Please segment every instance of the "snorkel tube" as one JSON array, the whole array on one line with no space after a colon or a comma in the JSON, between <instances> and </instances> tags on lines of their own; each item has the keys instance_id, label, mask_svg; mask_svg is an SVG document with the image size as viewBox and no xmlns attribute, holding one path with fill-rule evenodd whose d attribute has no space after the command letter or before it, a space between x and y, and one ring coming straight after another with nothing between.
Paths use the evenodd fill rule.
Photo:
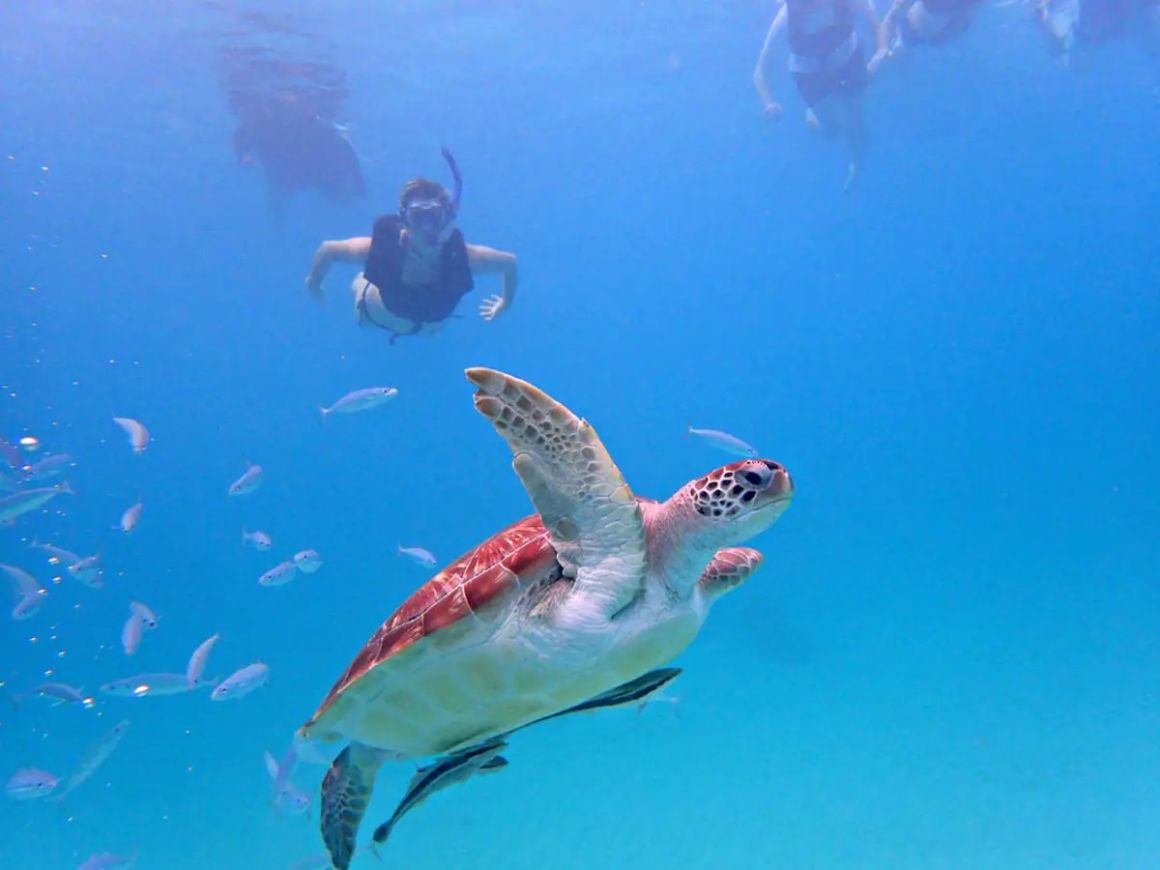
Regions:
<instances>
[{"instance_id":1,"label":"snorkel tube","mask_svg":"<svg viewBox=\"0 0 1160 870\"><path fill-rule=\"evenodd\" d=\"M454 181L454 189L451 200L451 204L452 220L457 216L463 187L462 178L455 160L449 150L444 146L441 150L442 155L449 167Z\"/></svg>"}]
</instances>

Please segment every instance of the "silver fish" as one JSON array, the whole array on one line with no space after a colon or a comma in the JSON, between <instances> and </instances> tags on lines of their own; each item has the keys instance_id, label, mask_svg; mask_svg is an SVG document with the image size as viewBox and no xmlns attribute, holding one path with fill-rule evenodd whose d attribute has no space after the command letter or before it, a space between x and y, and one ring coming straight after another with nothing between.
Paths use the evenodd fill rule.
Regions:
<instances>
[{"instance_id":1,"label":"silver fish","mask_svg":"<svg viewBox=\"0 0 1160 870\"><path fill-rule=\"evenodd\" d=\"M295 554L292 560L297 569L303 573L308 574L314 574L323 564L320 554L315 550L311 549L306 549Z\"/></svg>"},{"instance_id":2,"label":"silver fish","mask_svg":"<svg viewBox=\"0 0 1160 870\"><path fill-rule=\"evenodd\" d=\"M289 780L298 765L299 757L296 745L292 742L280 762L277 762L273 778L273 783L275 794L280 793Z\"/></svg>"},{"instance_id":3,"label":"silver fish","mask_svg":"<svg viewBox=\"0 0 1160 870\"><path fill-rule=\"evenodd\" d=\"M130 444L135 454L140 455L146 450L151 440L149 431L142 423L135 419L124 417L114 417L112 421L122 428L128 436Z\"/></svg>"},{"instance_id":4,"label":"silver fish","mask_svg":"<svg viewBox=\"0 0 1160 870\"><path fill-rule=\"evenodd\" d=\"M96 742L79 762L75 771L70 776L63 787L50 799L55 802L62 801L70 793L85 781L106 762L115 749L128 729L130 722L126 720L122 720Z\"/></svg>"},{"instance_id":5,"label":"silver fish","mask_svg":"<svg viewBox=\"0 0 1160 870\"><path fill-rule=\"evenodd\" d=\"M122 532L128 534L134 531L140 519L143 508L143 503L139 501L124 512L119 523L119 527Z\"/></svg>"},{"instance_id":6,"label":"silver fish","mask_svg":"<svg viewBox=\"0 0 1160 870\"><path fill-rule=\"evenodd\" d=\"M191 655L186 668L186 677L188 686L192 689L202 680L209 657L213 647L219 639L221 635L215 634L200 644Z\"/></svg>"},{"instance_id":7,"label":"silver fish","mask_svg":"<svg viewBox=\"0 0 1160 870\"><path fill-rule=\"evenodd\" d=\"M22 490L0 499L0 524L11 525L16 518L39 508L60 493L75 494L66 481L49 487Z\"/></svg>"},{"instance_id":8,"label":"silver fish","mask_svg":"<svg viewBox=\"0 0 1160 870\"><path fill-rule=\"evenodd\" d=\"M262 663L255 663L240 669L219 684L211 694L211 700L218 701L239 699L262 687L268 682L269 674L269 667Z\"/></svg>"},{"instance_id":9,"label":"silver fish","mask_svg":"<svg viewBox=\"0 0 1160 870\"><path fill-rule=\"evenodd\" d=\"M163 673L145 673L109 682L99 687L102 693L117 697L155 697L182 694L190 691L210 687L215 681L209 680L201 680L191 689L185 674Z\"/></svg>"},{"instance_id":10,"label":"silver fish","mask_svg":"<svg viewBox=\"0 0 1160 870\"><path fill-rule=\"evenodd\" d=\"M261 530L256 530L252 532L243 529L242 534L242 540L244 544L248 544L252 546L257 550L261 552L268 551L272 546L272 540L269 534Z\"/></svg>"},{"instance_id":11,"label":"silver fish","mask_svg":"<svg viewBox=\"0 0 1160 870\"><path fill-rule=\"evenodd\" d=\"M263 468L259 465L247 463L247 470L228 487L228 496L238 496L250 494L260 487L263 479Z\"/></svg>"},{"instance_id":12,"label":"silver fish","mask_svg":"<svg viewBox=\"0 0 1160 870\"><path fill-rule=\"evenodd\" d=\"M140 645L143 635L143 627L140 619L136 613L131 613L122 626L121 643L125 656L133 656Z\"/></svg>"},{"instance_id":13,"label":"silver fish","mask_svg":"<svg viewBox=\"0 0 1160 870\"><path fill-rule=\"evenodd\" d=\"M309 811L311 800L309 796L295 787L290 780L296 760L296 756L291 757L289 761L279 762L267 751L263 754L268 775L274 788L274 795L273 804L276 809L284 810L292 815L299 815Z\"/></svg>"},{"instance_id":14,"label":"silver fish","mask_svg":"<svg viewBox=\"0 0 1160 870\"><path fill-rule=\"evenodd\" d=\"M430 765L420 768L412 779L404 796L389 819L378 826L373 833L373 848L383 844L389 836L393 828L402 817L436 792L464 781L477 773L501 770L508 762L499 754L507 745L503 737L496 737L456 754L442 757Z\"/></svg>"},{"instance_id":15,"label":"silver fish","mask_svg":"<svg viewBox=\"0 0 1160 870\"><path fill-rule=\"evenodd\" d=\"M288 560L280 563L267 571L258 578L258 584L265 586L279 586L284 585L297 577L298 568L293 561Z\"/></svg>"},{"instance_id":16,"label":"silver fish","mask_svg":"<svg viewBox=\"0 0 1160 870\"><path fill-rule=\"evenodd\" d=\"M127 870L136 864L136 855L131 856L119 855L105 852L92 855L76 868L76 870Z\"/></svg>"},{"instance_id":17,"label":"silver fish","mask_svg":"<svg viewBox=\"0 0 1160 870\"><path fill-rule=\"evenodd\" d=\"M35 539L28 546L43 550L50 554L49 564L61 564L67 567L80 561L81 557L75 553L48 543L42 543Z\"/></svg>"},{"instance_id":18,"label":"silver fish","mask_svg":"<svg viewBox=\"0 0 1160 870\"><path fill-rule=\"evenodd\" d=\"M9 798L17 800L26 800L37 799L45 797L53 791L59 782L59 778L52 774L44 771L32 768L25 768L16 771L8 781L5 787L6 794Z\"/></svg>"},{"instance_id":19,"label":"silver fish","mask_svg":"<svg viewBox=\"0 0 1160 870\"><path fill-rule=\"evenodd\" d=\"M15 593L21 597L44 594L44 590L31 574L12 565L0 564L0 570L7 575Z\"/></svg>"},{"instance_id":20,"label":"silver fish","mask_svg":"<svg viewBox=\"0 0 1160 870\"><path fill-rule=\"evenodd\" d=\"M134 601L130 603L130 610L138 616L142 623L143 628L149 630L153 630L157 628L158 624L157 618L151 609L146 605L140 602Z\"/></svg>"},{"instance_id":21,"label":"silver fish","mask_svg":"<svg viewBox=\"0 0 1160 870\"><path fill-rule=\"evenodd\" d=\"M399 545L397 547L397 553L407 557L418 564L427 567L433 567L437 565L437 559L433 553L421 547L406 547Z\"/></svg>"},{"instance_id":22,"label":"silver fish","mask_svg":"<svg viewBox=\"0 0 1160 870\"><path fill-rule=\"evenodd\" d=\"M24 466L22 470L25 479L29 481L35 481L59 475L75 464L75 460L69 454L53 454L33 464Z\"/></svg>"},{"instance_id":23,"label":"silver fish","mask_svg":"<svg viewBox=\"0 0 1160 870\"><path fill-rule=\"evenodd\" d=\"M144 631L157 628L157 619L148 607L135 601L130 603L130 614L122 627L121 640L124 652L129 656L135 654L142 640Z\"/></svg>"},{"instance_id":24,"label":"silver fish","mask_svg":"<svg viewBox=\"0 0 1160 870\"><path fill-rule=\"evenodd\" d=\"M19 696L12 696L13 705L18 708L30 698L41 697L54 699L55 705L66 703L74 704L90 709L95 703L94 699L85 695L82 691L68 684L51 682L46 682L33 687Z\"/></svg>"},{"instance_id":25,"label":"silver fish","mask_svg":"<svg viewBox=\"0 0 1160 870\"><path fill-rule=\"evenodd\" d=\"M8 577L13 591L14 603L11 615L14 620L23 620L29 618L37 612L42 604L47 592L31 575L15 566L0 564L0 570Z\"/></svg>"},{"instance_id":26,"label":"silver fish","mask_svg":"<svg viewBox=\"0 0 1160 870\"><path fill-rule=\"evenodd\" d=\"M78 559L67 567L69 574L80 583L94 589L99 590L104 588L102 559L100 553L94 555Z\"/></svg>"},{"instance_id":27,"label":"silver fish","mask_svg":"<svg viewBox=\"0 0 1160 870\"><path fill-rule=\"evenodd\" d=\"M687 435L695 436L709 444L732 455L751 458L755 457L759 454L755 448L730 433L719 430L695 428L690 424L687 428Z\"/></svg>"},{"instance_id":28,"label":"silver fish","mask_svg":"<svg viewBox=\"0 0 1160 870\"><path fill-rule=\"evenodd\" d=\"M12 444L5 439L0 438L0 455L13 471L18 471L24 466L24 454L17 446Z\"/></svg>"},{"instance_id":29,"label":"silver fish","mask_svg":"<svg viewBox=\"0 0 1160 870\"><path fill-rule=\"evenodd\" d=\"M18 600L13 607L10 614L14 620L21 621L31 617L42 607L45 592L39 595L28 596Z\"/></svg>"},{"instance_id":30,"label":"silver fish","mask_svg":"<svg viewBox=\"0 0 1160 870\"><path fill-rule=\"evenodd\" d=\"M355 413L371 409L391 400L399 394L397 388L391 387L371 387L350 392L340 398L328 407L320 406L319 410L324 421L331 413Z\"/></svg>"}]
</instances>

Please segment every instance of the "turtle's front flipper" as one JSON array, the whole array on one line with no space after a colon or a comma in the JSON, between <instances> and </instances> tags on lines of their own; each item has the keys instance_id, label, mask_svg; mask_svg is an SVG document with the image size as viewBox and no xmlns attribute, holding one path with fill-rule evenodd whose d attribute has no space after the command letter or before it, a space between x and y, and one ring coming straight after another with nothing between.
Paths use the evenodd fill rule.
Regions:
<instances>
[{"instance_id":1,"label":"turtle's front flipper","mask_svg":"<svg viewBox=\"0 0 1160 870\"><path fill-rule=\"evenodd\" d=\"M489 368L467 369L467 377L477 388L474 400L476 409L489 420L513 451L513 465L551 537L565 575L576 580L575 591L596 604L605 617L611 618L634 599L640 591L646 554L646 540L643 517L638 502L592 426L533 385Z\"/></svg>"},{"instance_id":2,"label":"turtle's front flipper","mask_svg":"<svg viewBox=\"0 0 1160 870\"><path fill-rule=\"evenodd\" d=\"M322 783L321 798L321 833L334 865L339 870L347 870L354 855L358 828L372 795L375 777L384 757L382 753L358 743L352 743L337 756Z\"/></svg>"},{"instance_id":3,"label":"turtle's front flipper","mask_svg":"<svg viewBox=\"0 0 1160 870\"><path fill-rule=\"evenodd\" d=\"M731 591L755 573L762 564L764 557L761 552L751 548L736 547L719 550L699 580L699 585L703 593L713 602L722 595Z\"/></svg>"}]
</instances>

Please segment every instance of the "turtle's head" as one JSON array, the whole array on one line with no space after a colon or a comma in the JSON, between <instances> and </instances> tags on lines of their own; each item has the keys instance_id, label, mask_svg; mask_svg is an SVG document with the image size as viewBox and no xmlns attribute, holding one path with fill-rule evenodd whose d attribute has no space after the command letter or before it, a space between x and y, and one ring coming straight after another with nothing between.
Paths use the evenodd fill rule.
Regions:
<instances>
[{"instance_id":1,"label":"turtle's head","mask_svg":"<svg viewBox=\"0 0 1160 870\"><path fill-rule=\"evenodd\" d=\"M719 468L687 484L674 498L680 502L689 523L687 531L697 547L708 551L740 543L760 533L773 524L789 505L794 491L792 479L784 467L776 462L764 459L745 459Z\"/></svg>"},{"instance_id":2,"label":"turtle's head","mask_svg":"<svg viewBox=\"0 0 1160 870\"><path fill-rule=\"evenodd\" d=\"M662 505L646 509L650 531L650 557L653 570L662 577L666 586L681 599L691 594L714 555L724 548L731 548L755 536L773 524L789 505L794 491L792 479L783 466L770 460L755 458L729 464L687 483Z\"/></svg>"}]
</instances>

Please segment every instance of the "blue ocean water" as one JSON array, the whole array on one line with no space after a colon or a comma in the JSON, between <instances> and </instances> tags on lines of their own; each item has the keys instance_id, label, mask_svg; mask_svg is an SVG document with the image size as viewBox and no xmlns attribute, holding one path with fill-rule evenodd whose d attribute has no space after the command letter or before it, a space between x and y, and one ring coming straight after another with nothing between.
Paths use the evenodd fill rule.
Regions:
<instances>
[{"instance_id":1,"label":"blue ocean water","mask_svg":"<svg viewBox=\"0 0 1160 870\"><path fill-rule=\"evenodd\" d=\"M283 868L322 851L316 819L275 814L261 753L280 753L369 635L430 572L395 555L397 544L425 546L446 562L530 510L505 446L474 411L463 368L485 364L533 381L592 422L636 493L661 498L730 458L683 434L688 423L731 431L789 467L798 487L792 508L754 543L767 554L763 570L714 609L664 704L562 719L513 738L508 769L437 795L398 825L384 856L406 867L1148 868L1160 865L1160 358L1160 111L1155 70L1127 45L1108 45L1081 71L1053 64L1022 7L987 6L960 42L895 58L866 94L871 144L863 178L842 197L843 154L807 131L780 52L769 67L786 116L764 120L749 80L772 10L766 3L166 4L51 2L0 7L0 435L75 456L68 495L0 530L0 561L28 570L49 590L39 614L0 631L0 679L16 694L49 677L88 689L138 672L181 671L193 647L216 632L212 677L258 660L270 665L270 685L237 702L212 704L205 693L135 700L101 696L91 711L31 702L0 716L0 777L31 766L63 775L119 720L132 725L111 759L62 803L5 801L0 811L3 867L72 868L95 852L137 853L139 868ZM388 344L383 333L356 328L346 287L355 269L336 265L320 308L302 285L318 242L363 234L416 173L449 182L439 146L453 149L466 179L460 224L468 239L518 253L522 283L513 308L488 325L474 311L499 282L484 278L441 334ZM271 203L259 168L238 165L225 73L249 52L343 72L343 115L368 183L365 198L338 204L308 191ZM106 589L80 587L26 545L34 538L105 557ZM351 390L380 383L401 391L387 408L320 422L316 408ZM320 572L273 590L255 582L274 562L310 546L326 560ZM118 640L131 600L147 602L161 621L130 660ZM403 763L383 769L368 823L386 818L414 770ZM135 457L112 416L145 420L154 441ZM263 488L242 499L225 494L250 461L266 469ZM275 547L263 555L241 545L243 527L269 530ZM138 498L144 513L131 536L111 528ZM304 766L295 779L314 794L325 768Z\"/></svg>"}]
</instances>

